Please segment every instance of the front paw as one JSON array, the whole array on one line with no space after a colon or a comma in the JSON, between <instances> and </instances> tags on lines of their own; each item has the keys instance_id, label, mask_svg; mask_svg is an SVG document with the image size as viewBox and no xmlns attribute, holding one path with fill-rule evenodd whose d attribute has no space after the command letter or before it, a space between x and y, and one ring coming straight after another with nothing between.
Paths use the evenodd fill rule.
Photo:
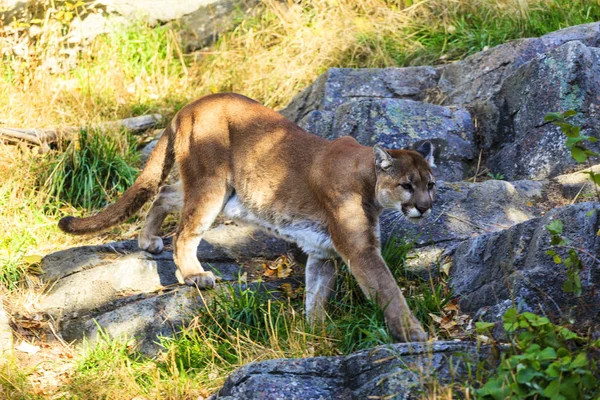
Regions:
<instances>
[{"instance_id":1,"label":"front paw","mask_svg":"<svg viewBox=\"0 0 600 400\"><path fill-rule=\"evenodd\" d=\"M426 342L429 338L427 334L419 322L416 322L416 324L409 324L407 331L407 342Z\"/></svg>"},{"instance_id":2,"label":"front paw","mask_svg":"<svg viewBox=\"0 0 600 400\"><path fill-rule=\"evenodd\" d=\"M138 239L138 244L141 249L149 252L153 254L158 254L162 252L164 248L164 246L162 238L157 236L151 236L148 238L140 236Z\"/></svg>"},{"instance_id":3,"label":"front paw","mask_svg":"<svg viewBox=\"0 0 600 400\"><path fill-rule=\"evenodd\" d=\"M390 326L390 328L392 335L397 341L402 342L426 342L428 339L428 335L423 328L420 322L412 315L405 320L403 324L399 327Z\"/></svg>"},{"instance_id":4,"label":"front paw","mask_svg":"<svg viewBox=\"0 0 600 400\"><path fill-rule=\"evenodd\" d=\"M216 278L214 274L210 271L204 271L206 272L201 272L184 278L185 284L189 286L196 286L200 289L211 289L215 287L216 283Z\"/></svg>"}]
</instances>

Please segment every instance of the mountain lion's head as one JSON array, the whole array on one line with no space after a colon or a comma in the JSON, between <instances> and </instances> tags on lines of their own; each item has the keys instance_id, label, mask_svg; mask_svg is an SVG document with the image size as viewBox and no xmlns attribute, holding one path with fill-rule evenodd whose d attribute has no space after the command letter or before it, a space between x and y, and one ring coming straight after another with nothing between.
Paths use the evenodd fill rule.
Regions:
<instances>
[{"instance_id":1,"label":"mountain lion's head","mask_svg":"<svg viewBox=\"0 0 600 400\"><path fill-rule=\"evenodd\" d=\"M430 215L432 204L436 191L436 183L431 169L434 165L433 148L431 142L425 142L416 150L386 150L376 144L374 148L376 169L377 173L376 198L383 207L401 211L412 223Z\"/></svg>"}]
</instances>

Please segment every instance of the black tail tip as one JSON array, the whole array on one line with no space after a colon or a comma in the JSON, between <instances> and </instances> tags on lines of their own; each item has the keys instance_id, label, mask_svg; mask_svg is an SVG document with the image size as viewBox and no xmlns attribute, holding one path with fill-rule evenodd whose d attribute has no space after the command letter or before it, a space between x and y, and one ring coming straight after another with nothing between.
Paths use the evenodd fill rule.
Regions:
<instances>
[{"instance_id":1,"label":"black tail tip","mask_svg":"<svg viewBox=\"0 0 600 400\"><path fill-rule=\"evenodd\" d=\"M77 218L71 216L67 216L60 219L58 223L58 227L64 232L69 233L73 233L72 226L73 221L77 219Z\"/></svg>"}]
</instances>

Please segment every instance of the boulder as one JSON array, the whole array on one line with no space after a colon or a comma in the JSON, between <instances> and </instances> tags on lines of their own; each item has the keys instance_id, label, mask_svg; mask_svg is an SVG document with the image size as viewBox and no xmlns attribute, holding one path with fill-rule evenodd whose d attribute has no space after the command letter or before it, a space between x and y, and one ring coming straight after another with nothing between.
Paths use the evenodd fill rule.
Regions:
<instances>
[{"instance_id":1,"label":"boulder","mask_svg":"<svg viewBox=\"0 0 600 400\"><path fill-rule=\"evenodd\" d=\"M393 236L414 242L416 249L410 253L407 265L414 272L437 270L445 255L451 254L452 250L461 242L486 233L501 231L514 225L540 216L546 208L543 202L546 195L547 182L533 181L524 181L510 182L494 180L477 183L460 182L448 183L439 183L438 188L438 195L433 207L433 213L430 218L417 225L404 220L398 212L385 211L381 218L381 234L383 243Z\"/></svg>"},{"instance_id":2,"label":"boulder","mask_svg":"<svg viewBox=\"0 0 600 400\"><path fill-rule=\"evenodd\" d=\"M599 217L600 203L590 202L553 209L542 217L529 220L505 230L482 235L464 242L457 246L453 259L450 273L451 285L463 312L488 316L488 319L496 320L501 311L512 305L517 306L519 310L543 314L558 320L574 319L579 326L595 325L597 329L600 319L600 294L596 289L600 281L600 265L595 258L600 252L600 240L597 234L600 227ZM563 257L567 250L550 246L550 235L545 226L555 220L561 220L564 224L564 236L570 240L571 246L586 250L578 253L584 267L580 273L583 290L582 297L577 297L571 293L565 293L563 286L567 276L565 267L554 262L552 257L545 252L552 248Z\"/></svg>"},{"instance_id":3,"label":"boulder","mask_svg":"<svg viewBox=\"0 0 600 400\"><path fill-rule=\"evenodd\" d=\"M390 149L417 147L427 139L434 144L436 165L434 172L439 180L456 181L472 176L471 165L476 152L473 140L473 125L469 113L463 109L452 109L418 101L401 99L371 99L347 102L341 105L335 110L331 133L319 132L321 136L332 138L344 136L353 136L361 144L371 146L378 144Z\"/></svg>"},{"instance_id":4,"label":"boulder","mask_svg":"<svg viewBox=\"0 0 600 400\"><path fill-rule=\"evenodd\" d=\"M299 93L281 113L283 115L297 123L304 119L313 111L333 112L340 105L347 102L364 99L403 98L415 100L423 100L426 90L435 86L439 77L436 69L432 67L409 67L407 68L369 68L361 69L339 68L331 68L317 79L314 83Z\"/></svg>"},{"instance_id":5,"label":"boulder","mask_svg":"<svg viewBox=\"0 0 600 400\"><path fill-rule=\"evenodd\" d=\"M358 70L337 68L330 69L296 97L281 113L312 133L330 139L348 135L354 137L362 144L370 146L377 144L393 149L417 146L425 140L431 140L436 146L436 173L440 179L451 181L463 180L472 173L471 166L476 150L473 138L474 127L469 113L463 108L453 109L422 102L430 88L434 87L438 78L438 72L432 67L410 67L406 68L365 69Z\"/></svg>"},{"instance_id":6,"label":"boulder","mask_svg":"<svg viewBox=\"0 0 600 400\"><path fill-rule=\"evenodd\" d=\"M235 26L236 18L258 3L258 0L190 0L174 2L170 1L150 0L133 1L129 0L100 0L95 3L97 8L103 8L108 16L116 16L120 19L127 21L142 21L153 25L174 22L187 28L180 31L185 50L189 52L206 46L215 41L219 34L228 31ZM82 22L83 29L92 22L97 26L101 25L98 16L91 14ZM91 18L95 19L86 21Z\"/></svg>"},{"instance_id":7,"label":"boulder","mask_svg":"<svg viewBox=\"0 0 600 400\"><path fill-rule=\"evenodd\" d=\"M483 348L479 349L476 344L463 342L436 342L423 344L419 343L409 343L388 345L358 352L342 357L319 357L299 359L281 359L250 363L234 371L227 379L223 387L209 399L215 400L256 399L266 400L275 399L299 400L310 399L359 399L376 398L397 399L419 399L427 395L427 380L434 380L442 385L468 377L465 367L466 360L476 362L487 354L487 349Z\"/></svg>"},{"instance_id":8,"label":"boulder","mask_svg":"<svg viewBox=\"0 0 600 400\"><path fill-rule=\"evenodd\" d=\"M152 0L138 0L134 1L128 0L98 0L95 6L103 8L109 13L114 13L122 16L129 20L138 20L146 22L152 25L159 23L163 23L178 19L190 14L202 8L220 3L220 0L190 0L171 2Z\"/></svg>"},{"instance_id":9,"label":"boulder","mask_svg":"<svg viewBox=\"0 0 600 400\"><path fill-rule=\"evenodd\" d=\"M456 63L440 67L438 71L440 78L436 87L439 94L437 99L442 105L466 107L477 122L480 149L487 158L487 166L493 173L501 173L510 180L525 179L545 179L569 172L578 168L565 147L563 137L558 128L543 121L546 113L574 109L580 113L572 122L582 126L584 134L599 137L598 122L598 109L600 101L597 96L599 84L598 55L600 44L600 22L563 29L540 37L513 41L476 54Z\"/></svg>"},{"instance_id":10,"label":"boulder","mask_svg":"<svg viewBox=\"0 0 600 400\"><path fill-rule=\"evenodd\" d=\"M489 116L491 123L486 124L482 134L484 149L490 153L487 164L492 171L502 173L509 179L546 179L565 173L577 168L577 164L572 158L565 144L565 138L558 127L543 121L548 112L574 110L580 113L571 122L582 127L582 134L600 138L600 97L600 49L588 47L578 41L572 41L538 57L520 67L511 75L505 79L497 96L489 100L485 115ZM588 146L598 151L599 145Z\"/></svg>"},{"instance_id":11,"label":"boulder","mask_svg":"<svg viewBox=\"0 0 600 400\"><path fill-rule=\"evenodd\" d=\"M570 41L579 41L587 46L594 47L600 47L600 22L569 27L537 38L529 38L512 41L475 54L465 59L439 68L438 72L440 76L438 87L441 93L439 99L443 105L476 105L479 100L486 100L497 94L504 80L522 66L540 55L550 51Z\"/></svg>"},{"instance_id":12,"label":"boulder","mask_svg":"<svg viewBox=\"0 0 600 400\"><path fill-rule=\"evenodd\" d=\"M211 0L209 4L199 7L192 12L184 15L181 19L177 19L178 22L187 28L179 31L185 51L189 52L197 50L216 42L220 34L224 33L234 28L244 15L248 13L252 8L259 3L259 0Z\"/></svg>"}]
</instances>

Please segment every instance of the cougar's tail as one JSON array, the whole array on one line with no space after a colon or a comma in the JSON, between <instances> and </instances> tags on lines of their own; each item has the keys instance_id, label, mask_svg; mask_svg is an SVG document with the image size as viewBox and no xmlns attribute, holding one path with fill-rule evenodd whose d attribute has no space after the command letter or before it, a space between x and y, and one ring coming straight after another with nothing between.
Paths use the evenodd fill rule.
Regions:
<instances>
[{"instance_id":1,"label":"cougar's tail","mask_svg":"<svg viewBox=\"0 0 600 400\"><path fill-rule=\"evenodd\" d=\"M156 194L160 186L167 177L174 163L174 154L173 147L175 130L173 121L165 130L152 153L145 167L132 186L124 192L121 198L96 215L84 218L79 218L68 216L61 219L58 224L59 228L63 231L70 234L85 234L100 231L119 224L131 216Z\"/></svg>"}]
</instances>

